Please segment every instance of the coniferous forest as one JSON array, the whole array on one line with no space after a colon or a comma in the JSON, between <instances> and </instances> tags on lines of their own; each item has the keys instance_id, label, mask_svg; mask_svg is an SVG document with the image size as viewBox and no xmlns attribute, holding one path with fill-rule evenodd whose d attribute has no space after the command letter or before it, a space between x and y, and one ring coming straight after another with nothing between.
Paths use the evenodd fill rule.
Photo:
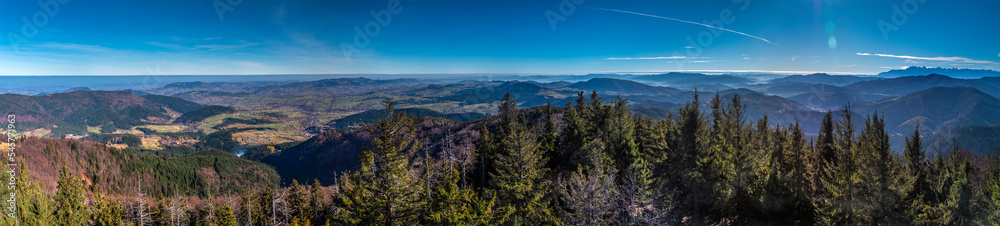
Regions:
<instances>
[{"instance_id":1,"label":"coniferous forest","mask_svg":"<svg viewBox=\"0 0 1000 226\"><path fill-rule=\"evenodd\" d=\"M1000 41L1000 0L405 0L0 0L0 173L0 226L38 225L97 226L550 225L1000 225Z\"/></svg>"},{"instance_id":2,"label":"coniferous forest","mask_svg":"<svg viewBox=\"0 0 1000 226\"><path fill-rule=\"evenodd\" d=\"M63 162L54 192L32 181L31 175L19 174L17 217L32 225L705 225L845 225L868 224L903 225L990 225L1000 221L1000 160L995 152L985 156L962 150L927 150L918 129L908 136L903 154L892 152L883 117L876 112L857 120L848 112L827 112L814 138L808 138L798 124L772 125L766 116L754 122L746 119L746 108L739 95L724 100L717 94L705 102L698 94L665 119L655 120L632 113L625 98L604 99L595 92L587 96L583 92L562 107L549 105L519 110L517 101L506 94L496 114L482 123L471 156L457 157L458 151L431 156L418 136L414 117L396 109L394 102L386 100L378 120L364 123L362 129L371 134L371 142L360 152L360 167L336 176L336 184L322 187L319 180L243 187L230 195L209 189L192 193L162 187L162 192L144 191L141 185L116 194L97 192L90 182L70 173ZM116 155L125 155L113 148L103 147ZM13 225L8 217L4 224Z\"/></svg>"}]
</instances>

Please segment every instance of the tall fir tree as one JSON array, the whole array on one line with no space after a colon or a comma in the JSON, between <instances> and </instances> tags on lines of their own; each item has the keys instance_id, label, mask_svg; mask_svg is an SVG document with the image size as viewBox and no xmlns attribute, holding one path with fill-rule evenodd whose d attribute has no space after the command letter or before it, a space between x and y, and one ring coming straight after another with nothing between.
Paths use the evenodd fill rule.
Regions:
<instances>
[{"instance_id":1,"label":"tall fir tree","mask_svg":"<svg viewBox=\"0 0 1000 226\"><path fill-rule=\"evenodd\" d=\"M953 137L952 144L953 149L949 155L948 160L948 177L950 180L948 191L943 193L945 199L943 203L943 220L945 224L952 225L972 225L977 219L981 217L979 203L976 199L972 179L973 167L970 162L969 156L970 154L961 150Z\"/></svg>"},{"instance_id":2,"label":"tall fir tree","mask_svg":"<svg viewBox=\"0 0 1000 226\"><path fill-rule=\"evenodd\" d=\"M560 145L558 137L555 119L555 112L550 99L545 106L545 123L542 135L539 140L539 148L548 160L546 167L552 170L564 162L560 158L563 156L559 149Z\"/></svg>"},{"instance_id":3,"label":"tall fir tree","mask_svg":"<svg viewBox=\"0 0 1000 226\"><path fill-rule=\"evenodd\" d=\"M308 198L305 192L304 188L297 180L293 179L288 189L289 191L287 198L288 204L292 212L292 217L299 219L311 219L311 211L307 208L309 207Z\"/></svg>"},{"instance_id":4,"label":"tall fir tree","mask_svg":"<svg viewBox=\"0 0 1000 226\"><path fill-rule=\"evenodd\" d=\"M906 138L905 143L904 158L905 156L908 181L906 187L906 195L904 198L908 209L908 213L915 222L919 223L924 220L922 216L929 214L924 210L929 210L934 205L934 193L929 176L928 164L921 140L921 136L919 130L919 125L917 125L912 136Z\"/></svg>"},{"instance_id":5,"label":"tall fir tree","mask_svg":"<svg viewBox=\"0 0 1000 226\"><path fill-rule=\"evenodd\" d=\"M997 161L997 156L993 155L992 158L993 166L987 175L985 185L983 189L985 209L983 216L984 222L979 223L996 222L1000 222L1000 166L1000 161Z\"/></svg>"},{"instance_id":6,"label":"tall fir tree","mask_svg":"<svg viewBox=\"0 0 1000 226\"><path fill-rule=\"evenodd\" d=\"M593 138L590 129L589 112L591 111L587 104L586 99L582 91L577 94L577 99L573 102L567 101L563 121L566 126L563 132L560 151L561 157L556 160L560 162L555 169L558 172L570 172L576 170L580 164L585 160L580 150Z\"/></svg>"},{"instance_id":7,"label":"tall fir tree","mask_svg":"<svg viewBox=\"0 0 1000 226\"><path fill-rule=\"evenodd\" d=\"M274 204L273 200L275 195L273 189L269 187L264 187L266 188L260 190L256 196L257 199L252 201L255 202L252 212L253 214L253 220L255 223L255 225L272 225L274 220L272 220L274 213Z\"/></svg>"},{"instance_id":8,"label":"tall fir tree","mask_svg":"<svg viewBox=\"0 0 1000 226\"><path fill-rule=\"evenodd\" d=\"M484 199L471 189L464 189L459 187L459 173L457 167L452 164L445 164L445 166L434 168L439 171L433 175L436 175L433 185L433 192L426 205L426 209L429 214L423 219L423 223L434 225L486 225L494 222L493 199Z\"/></svg>"},{"instance_id":9,"label":"tall fir tree","mask_svg":"<svg viewBox=\"0 0 1000 226\"><path fill-rule=\"evenodd\" d=\"M85 189L79 177L69 172L68 167L64 164L60 171L57 188L58 190L54 197L55 203L55 217L58 225L80 225L87 224L90 214L86 202Z\"/></svg>"},{"instance_id":10,"label":"tall fir tree","mask_svg":"<svg viewBox=\"0 0 1000 226\"><path fill-rule=\"evenodd\" d=\"M310 188L310 197L309 206L310 214L309 214L311 221L318 224L323 222L327 222L327 206L326 199L327 195L324 190L318 179L314 179L314 180Z\"/></svg>"},{"instance_id":11,"label":"tall fir tree","mask_svg":"<svg viewBox=\"0 0 1000 226\"><path fill-rule=\"evenodd\" d=\"M672 221L679 223L685 220L683 216L688 216L695 219L704 219L715 209L716 197L711 179L715 173L712 164L712 157L708 149L709 131L706 121L699 109L700 103L697 92L695 92L692 101L687 103L680 109L676 135L678 137L675 150L670 152L657 171L661 186L664 190L662 194L671 194L660 197L659 203L671 203L669 208L675 213Z\"/></svg>"},{"instance_id":12,"label":"tall fir tree","mask_svg":"<svg viewBox=\"0 0 1000 226\"><path fill-rule=\"evenodd\" d=\"M841 118L835 125L836 140L835 157L835 164L829 165L824 169L823 188L828 193L826 198L822 200L824 208L819 222L823 224L863 224L870 223L871 218L866 213L864 198L870 194L865 190L863 181L859 179L862 175L863 163L864 159L856 146L855 132L849 103L842 112Z\"/></svg>"},{"instance_id":13,"label":"tall fir tree","mask_svg":"<svg viewBox=\"0 0 1000 226\"><path fill-rule=\"evenodd\" d=\"M546 160L538 148L537 137L517 121L518 116L515 102L507 96L501 105L500 116L502 120L510 119L509 123L501 123L500 126L505 128L497 128L505 135L498 140L498 155L494 164L496 171L491 175L497 190L502 207L509 217L510 224L543 224L556 222L556 218L545 197L551 189L551 182L545 177L548 171L544 166Z\"/></svg>"},{"instance_id":14,"label":"tall fir tree","mask_svg":"<svg viewBox=\"0 0 1000 226\"><path fill-rule=\"evenodd\" d=\"M91 217L91 222L96 225L120 225L124 223L122 218L123 214L122 206L120 202L98 194L94 199Z\"/></svg>"},{"instance_id":15,"label":"tall fir tree","mask_svg":"<svg viewBox=\"0 0 1000 226\"><path fill-rule=\"evenodd\" d=\"M361 163L360 169L342 177L340 181L340 192L337 197L336 201L342 212L341 220L349 224L365 224L398 225L417 220L418 212L423 200L419 195L421 182L413 176L410 161L412 152L421 148L416 138L416 132L412 119L406 115L405 111L395 111L393 102L386 100L385 105L385 112L386 118L366 126L366 130L372 134L372 146L363 150L360 157Z\"/></svg>"},{"instance_id":16,"label":"tall fir tree","mask_svg":"<svg viewBox=\"0 0 1000 226\"><path fill-rule=\"evenodd\" d=\"M832 112L827 111L823 118L822 118L820 127L816 137L815 146L817 153L818 151L817 173L815 173L813 178L815 191L817 197L824 197L828 195L825 188L822 183L823 180L828 180L831 178L822 178L827 176L824 172L828 170L832 170L835 166L837 159L836 160L837 155L835 150L837 150L837 145L835 141L834 125L832 117ZM823 205L823 203L818 203L819 205Z\"/></svg>"},{"instance_id":17,"label":"tall fir tree","mask_svg":"<svg viewBox=\"0 0 1000 226\"><path fill-rule=\"evenodd\" d=\"M869 194L862 199L868 204L864 208L866 218L870 218L872 223L887 224L899 224L904 223L902 213L907 205L901 205L901 184L900 175L901 171L900 160L890 148L889 143L889 136L885 129L884 119L876 112L866 118L864 128L858 140L859 153L864 158L860 175Z\"/></svg>"},{"instance_id":18,"label":"tall fir tree","mask_svg":"<svg viewBox=\"0 0 1000 226\"><path fill-rule=\"evenodd\" d=\"M227 205L223 205L225 206L218 208L212 213L214 216L214 221L210 223L219 226L237 226L237 221L234 212L233 208Z\"/></svg>"},{"instance_id":19,"label":"tall fir tree","mask_svg":"<svg viewBox=\"0 0 1000 226\"><path fill-rule=\"evenodd\" d=\"M607 116L605 128L601 129L600 136L607 146L604 149L607 156L611 157L615 165L613 166L618 173L616 176L619 180L618 184L623 184L624 175L635 173L638 181L642 185L644 192L649 183L650 178L649 171L651 166L645 157L640 152L638 148L635 136L635 122L628 106L627 100L619 97L612 102L610 107L605 115Z\"/></svg>"}]
</instances>

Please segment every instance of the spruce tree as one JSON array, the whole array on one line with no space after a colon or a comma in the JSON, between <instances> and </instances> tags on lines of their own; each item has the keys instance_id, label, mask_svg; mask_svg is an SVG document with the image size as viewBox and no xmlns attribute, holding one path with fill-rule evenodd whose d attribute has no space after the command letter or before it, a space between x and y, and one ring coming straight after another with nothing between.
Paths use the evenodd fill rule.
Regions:
<instances>
[{"instance_id":1,"label":"spruce tree","mask_svg":"<svg viewBox=\"0 0 1000 226\"><path fill-rule=\"evenodd\" d=\"M237 223L233 208L227 205L216 209L213 214L214 216L214 220L213 224L219 226L236 226Z\"/></svg>"},{"instance_id":2,"label":"spruce tree","mask_svg":"<svg viewBox=\"0 0 1000 226\"><path fill-rule=\"evenodd\" d=\"M434 174L437 178L434 180L433 191L432 195L426 206L427 210L429 214L423 220L425 224L440 225L483 225L493 223L493 200L487 200L480 197L477 193L470 189L463 189L458 186L460 176L457 167L447 163L445 166L436 168L438 172Z\"/></svg>"},{"instance_id":3,"label":"spruce tree","mask_svg":"<svg viewBox=\"0 0 1000 226\"><path fill-rule=\"evenodd\" d=\"M976 219L982 217L980 213L979 203L976 199L973 188L972 175L973 168L970 162L969 153L962 152L953 138L952 143L953 150L949 153L947 170L949 182L943 185L949 188L942 194L946 196L943 205L943 220L945 224L952 225L969 225L975 222Z\"/></svg>"},{"instance_id":4,"label":"spruce tree","mask_svg":"<svg viewBox=\"0 0 1000 226\"><path fill-rule=\"evenodd\" d=\"M863 155L856 146L857 142L854 138L854 128L849 104L843 111L841 118L835 125L836 138L835 164L829 165L824 171L823 186L828 195L823 201L824 210L820 222L826 224L863 224L870 223L871 218L866 213L866 203L864 199L869 193L864 186L864 182L860 179L863 175Z\"/></svg>"},{"instance_id":5,"label":"spruce tree","mask_svg":"<svg viewBox=\"0 0 1000 226\"><path fill-rule=\"evenodd\" d=\"M822 120L820 128L817 134L815 145L818 155L817 173L814 177L814 185L817 197L823 197L828 195L825 188L821 182L824 180L828 180L832 178L823 178L826 176L825 171L831 170L835 167L837 154L836 153L837 147L835 140L834 126L831 112L827 111Z\"/></svg>"},{"instance_id":6,"label":"spruce tree","mask_svg":"<svg viewBox=\"0 0 1000 226\"><path fill-rule=\"evenodd\" d=\"M303 186L299 184L297 180L293 179L291 185L290 183L288 198L288 205L292 212L292 216L296 218L303 219L310 219L311 215L310 211L308 209L308 200L306 195Z\"/></svg>"},{"instance_id":7,"label":"spruce tree","mask_svg":"<svg viewBox=\"0 0 1000 226\"><path fill-rule=\"evenodd\" d=\"M502 207L506 209L511 224L538 224L555 222L553 211L544 198L551 189L550 183L545 177L548 171L544 166L546 160L538 148L537 137L517 121L516 107L508 107L516 105L512 99L505 97L504 103L501 104L500 115L502 120L510 120L509 123L501 123L498 130L505 135L499 140L498 149L498 155L494 166L496 170L491 176L496 186Z\"/></svg>"},{"instance_id":8,"label":"spruce tree","mask_svg":"<svg viewBox=\"0 0 1000 226\"><path fill-rule=\"evenodd\" d=\"M91 215L92 217L91 221L96 225L120 225L124 222L122 218L123 214L121 203L115 200L107 198L103 195L97 195L94 199L93 210Z\"/></svg>"},{"instance_id":9,"label":"spruce tree","mask_svg":"<svg viewBox=\"0 0 1000 226\"><path fill-rule=\"evenodd\" d=\"M985 222L981 222L979 223L994 222L1000 222L1000 167L997 167L998 163L995 158L998 156L992 156L994 164L987 177L983 191L985 201L985 211L983 215Z\"/></svg>"},{"instance_id":10,"label":"spruce tree","mask_svg":"<svg viewBox=\"0 0 1000 226\"><path fill-rule=\"evenodd\" d=\"M559 159L563 156L559 149L558 137L554 114L555 114L551 101L548 101L545 108L545 124L543 128L543 133L539 140L539 150L545 155L548 160L546 167L552 169L556 168L559 165L565 161Z\"/></svg>"},{"instance_id":11,"label":"spruce tree","mask_svg":"<svg viewBox=\"0 0 1000 226\"><path fill-rule=\"evenodd\" d=\"M782 165L781 172L776 172L784 175L782 182L782 186L787 186L784 190L790 193L784 198L784 211L780 211L777 219L781 219L778 224L812 224L814 220L816 210L812 204L813 184L811 180L813 171L810 166L812 156L811 151L805 144L804 132L800 129L798 122L787 129L785 133L782 162L777 164Z\"/></svg>"},{"instance_id":12,"label":"spruce tree","mask_svg":"<svg viewBox=\"0 0 1000 226\"><path fill-rule=\"evenodd\" d=\"M603 105L602 99L595 90L591 92L589 103L589 109L585 115L587 117L583 117L592 125L588 127L590 129L589 134L594 135L598 134L602 132L601 130L606 128L606 125L608 122L610 111L607 106Z\"/></svg>"},{"instance_id":13,"label":"spruce tree","mask_svg":"<svg viewBox=\"0 0 1000 226\"><path fill-rule=\"evenodd\" d=\"M831 112L827 111L822 120L820 128L818 132L816 146L822 158L821 167L826 168L828 165L835 164L836 157L835 150L836 146L834 137L835 135L833 130L834 128Z\"/></svg>"},{"instance_id":14,"label":"spruce tree","mask_svg":"<svg viewBox=\"0 0 1000 226\"><path fill-rule=\"evenodd\" d=\"M681 216L690 216L696 219L704 219L705 215L710 213L714 207L716 195L711 184L715 182L709 178L714 178L714 171L710 154L707 144L710 136L706 121L699 109L700 102L696 91L692 101L685 104L679 111L679 120L676 133L678 138L675 148L668 155L657 171L665 189L665 193L674 193L669 197L660 197L660 203L668 203L672 206L680 206L675 211L678 217L672 220L679 223L684 220Z\"/></svg>"},{"instance_id":15,"label":"spruce tree","mask_svg":"<svg viewBox=\"0 0 1000 226\"><path fill-rule=\"evenodd\" d=\"M494 136L485 125L481 125L479 129L480 135L476 145L477 160L478 166L474 168L476 180L474 180L479 187L486 188L493 188L491 176L494 171L493 165L495 161L497 148Z\"/></svg>"},{"instance_id":16,"label":"spruce tree","mask_svg":"<svg viewBox=\"0 0 1000 226\"><path fill-rule=\"evenodd\" d=\"M625 174L637 173L638 178L634 178L642 185L644 193L649 183L649 177L650 165L646 158L641 154L636 142L635 134L635 122L629 108L626 100L619 97L613 101L607 114L606 127L602 129L600 134L607 147L605 147L606 155L612 158L615 165L613 166L618 173L616 176L619 180L618 184L623 184L622 180L626 178Z\"/></svg>"},{"instance_id":17,"label":"spruce tree","mask_svg":"<svg viewBox=\"0 0 1000 226\"><path fill-rule=\"evenodd\" d=\"M38 225L55 225L56 221L54 218L55 209L55 204L51 197L46 194L43 183L31 180L30 172L26 170L26 166L23 162L23 159L19 159L17 164L18 168L16 178L16 190L19 196L16 202L17 207L16 212L16 220L8 217L4 217L6 225L15 225L19 222L29 222ZM10 165L3 165L4 169Z\"/></svg>"},{"instance_id":18,"label":"spruce tree","mask_svg":"<svg viewBox=\"0 0 1000 226\"><path fill-rule=\"evenodd\" d=\"M309 206L310 214L309 214L311 221L317 223L326 222L327 217L326 194L323 189L323 188L318 179L314 179L314 180L310 189L310 197Z\"/></svg>"},{"instance_id":19,"label":"spruce tree","mask_svg":"<svg viewBox=\"0 0 1000 226\"><path fill-rule=\"evenodd\" d=\"M274 189L267 187L263 188L256 196L257 200L254 200L255 203L252 210L253 216L253 220L255 223L255 225L272 225L272 217L274 213L273 203L274 195Z\"/></svg>"},{"instance_id":20,"label":"spruce tree","mask_svg":"<svg viewBox=\"0 0 1000 226\"><path fill-rule=\"evenodd\" d=\"M567 102L563 117L563 123L566 125L562 135L560 151L560 157L552 160L557 162L554 169L561 174L571 172L577 169L581 162L586 161L580 151L583 146L593 139L589 128L588 113L590 110L586 105L586 99L581 90L575 102Z\"/></svg>"},{"instance_id":21,"label":"spruce tree","mask_svg":"<svg viewBox=\"0 0 1000 226\"><path fill-rule=\"evenodd\" d=\"M914 217L914 220L919 220L920 216L929 214L924 211L934 205L933 191L929 176L929 170L927 167L927 162L921 139L918 125L914 130L913 135L905 139L905 145L904 155L906 162L908 182L906 189L906 194L905 199L908 206L908 214Z\"/></svg>"},{"instance_id":22,"label":"spruce tree","mask_svg":"<svg viewBox=\"0 0 1000 226\"><path fill-rule=\"evenodd\" d=\"M342 220L349 224L367 224L398 225L417 220L419 208L422 204L419 192L421 183L418 179L412 176L412 168L410 162L412 152L421 148L416 139L416 132L412 118L408 117L404 111L395 112L393 102L386 100L385 105L386 118L366 126L366 130L372 135L372 146L363 150L360 157L361 163L361 168L339 179L341 191L338 195L337 203L342 209Z\"/></svg>"},{"instance_id":23,"label":"spruce tree","mask_svg":"<svg viewBox=\"0 0 1000 226\"><path fill-rule=\"evenodd\" d=\"M870 217L873 223L888 224L901 224L902 211L906 205L901 205L901 187L900 174L901 170L900 161L889 146L889 136L885 129L884 119L876 112L866 118L865 127L858 140L860 152L864 158L861 176L870 195L864 199L869 205L865 206L866 217Z\"/></svg>"},{"instance_id":24,"label":"spruce tree","mask_svg":"<svg viewBox=\"0 0 1000 226\"><path fill-rule=\"evenodd\" d=\"M90 214L86 202L86 198L84 195L85 188L77 175L71 174L64 163L59 176L57 188L59 188L54 198L55 202L55 216L57 224L62 225L82 225L87 223Z\"/></svg>"}]
</instances>

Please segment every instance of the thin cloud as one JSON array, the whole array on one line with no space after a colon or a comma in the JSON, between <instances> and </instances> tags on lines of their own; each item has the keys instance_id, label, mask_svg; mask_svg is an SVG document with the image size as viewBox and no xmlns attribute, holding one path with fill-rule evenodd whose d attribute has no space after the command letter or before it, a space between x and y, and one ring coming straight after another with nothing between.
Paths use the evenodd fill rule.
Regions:
<instances>
[{"instance_id":1,"label":"thin cloud","mask_svg":"<svg viewBox=\"0 0 1000 226\"><path fill-rule=\"evenodd\" d=\"M895 58L914 60L940 61L951 62L963 63L984 64L998 64L997 62L978 60L974 60L969 58L961 57L923 57L900 55L882 54L860 53L856 53L856 55L867 56L875 56Z\"/></svg>"},{"instance_id":2,"label":"thin cloud","mask_svg":"<svg viewBox=\"0 0 1000 226\"><path fill-rule=\"evenodd\" d=\"M173 44L157 42L147 42L147 44L154 46L165 48L170 48L177 49L182 48L182 46L177 44Z\"/></svg>"},{"instance_id":3,"label":"thin cloud","mask_svg":"<svg viewBox=\"0 0 1000 226\"><path fill-rule=\"evenodd\" d=\"M42 48L49 49L69 50L73 51L92 52L107 52L112 50L106 47L102 47L99 45L91 45L68 43L61 43L47 42L49 43L44 43L37 46Z\"/></svg>"},{"instance_id":4,"label":"thin cloud","mask_svg":"<svg viewBox=\"0 0 1000 226\"><path fill-rule=\"evenodd\" d=\"M663 19L671 20L686 23L702 26L715 29L726 31L757 39L768 43L777 46L781 46L766 39L755 36L741 32L736 31L728 29L717 27L711 25L694 22L672 18L641 13L629 11L603 8L591 7L591 8L600 10L616 12L626 13L644 16Z\"/></svg>"},{"instance_id":5,"label":"thin cloud","mask_svg":"<svg viewBox=\"0 0 1000 226\"><path fill-rule=\"evenodd\" d=\"M218 50L231 49L235 49L253 46L258 45L257 43L246 43L248 44L227 45L196 45L192 48L197 49L202 49L214 51Z\"/></svg>"},{"instance_id":6,"label":"thin cloud","mask_svg":"<svg viewBox=\"0 0 1000 226\"><path fill-rule=\"evenodd\" d=\"M676 56L670 56L666 57L634 57L614 58L605 58L605 60L658 60L679 59L693 59L696 57ZM697 57L700 58L704 58L702 57Z\"/></svg>"},{"instance_id":7,"label":"thin cloud","mask_svg":"<svg viewBox=\"0 0 1000 226\"><path fill-rule=\"evenodd\" d=\"M170 49L185 50L192 51L201 50L216 51L221 50L236 49L254 46L259 45L259 43L249 43L245 41L241 41L240 44L197 44L193 45L189 42L195 42L201 40L189 39L192 41L186 41L185 42L183 38L171 37L181 43L167 43L151 41L152 42L146 42L146 44L158 47ZM207 38L201 38L207 40L217 40L222 38L220 37L211 37Z\"/></svg>"}]
</instances>

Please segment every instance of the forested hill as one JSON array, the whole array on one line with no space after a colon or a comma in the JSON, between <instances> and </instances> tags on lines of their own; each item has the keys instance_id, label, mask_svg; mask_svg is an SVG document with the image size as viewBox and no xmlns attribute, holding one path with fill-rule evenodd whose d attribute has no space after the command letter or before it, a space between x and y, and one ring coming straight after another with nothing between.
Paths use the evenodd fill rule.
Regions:
<instances>
[{"instance_id":1,"label":"forested hill","mask_svg":"<svg viewBox=\"0 0 1000 226\"><path fill-rule=\"evenodd\" d=\"M81 135L87 134L88 127L96 128L107 133L113 132L117 130L129 130L136 126L154 122L164 123L181 114L200 108L199 104L174 97L151 95L141 96L125 91L74 91L66 93L51 94L42 96L29 96L14 94L6 94L0 95L0 108L7 109L7 114L14 114L21 123L19 129L23 131L39 130L32 133L36 136L54 136L70 134Z\"/></svg>"},{"instance_id":2,"label":"forested hill","mask_svg":"<svg viewBox=\"0 0 1000 226\"><path fill-rule=\"evenodd\" d=\"M363 126L346 130L342 129L334 129L326 131L282 152L278 155L268 157L265 162L274 166L282 176L286 183L294 179L301 181L311 181L317 178L323 185L332 185L336 181L335 176L360 167L358 157L364 148L371 144L371 134ZM465 121L458 121L435 117L422 116L410 109L397 109L397 113L404 112L408 115L417 115L414 120L416 135L422 142L420 150L415 150L416 154L423 155L426 150L427 155L438 158L456 158L467 164L472 164L476 143L480 136L479 132L484 124L488 125L495 124L498 119L494 117L479 118L475 120ZM542 123L544 114L541 106L529 109L523 109L525 121L534 124ZM369 112L368 120L360 120L356 118L352 121L372 122L386 116L384 110ZM457 152L448 157L446 150ZM307 165L312 167L301 167Z\"/></svg>"},{"instance_id":3,"label":"forested hill","mask_svg":"<svg viewBox=\"0 0 1000 226\"><path fill-rule=\"evenodd\" d=\"M203 196L211 192L217 195L238 193L247 187L266 186L277 186L279 177L272 168L266 165L238 158L234 154L210 150L206 150L180 157L165 157L138 153L132 150L125 150L90 141L64 138L43 138L22 136L9 143L3 143L2 148L5 157L12 143L19 160L18 171L22 182L30 181L49 195L57 192L59 176L63 171L82 182L85 190L99 194L133 194L140 184L148 195L160 197L178 194L182 195ZM0 136L3 140L7 141L7 136ZM119 139L108 143L122 142Z\"/></svg>"}]
</instances>

